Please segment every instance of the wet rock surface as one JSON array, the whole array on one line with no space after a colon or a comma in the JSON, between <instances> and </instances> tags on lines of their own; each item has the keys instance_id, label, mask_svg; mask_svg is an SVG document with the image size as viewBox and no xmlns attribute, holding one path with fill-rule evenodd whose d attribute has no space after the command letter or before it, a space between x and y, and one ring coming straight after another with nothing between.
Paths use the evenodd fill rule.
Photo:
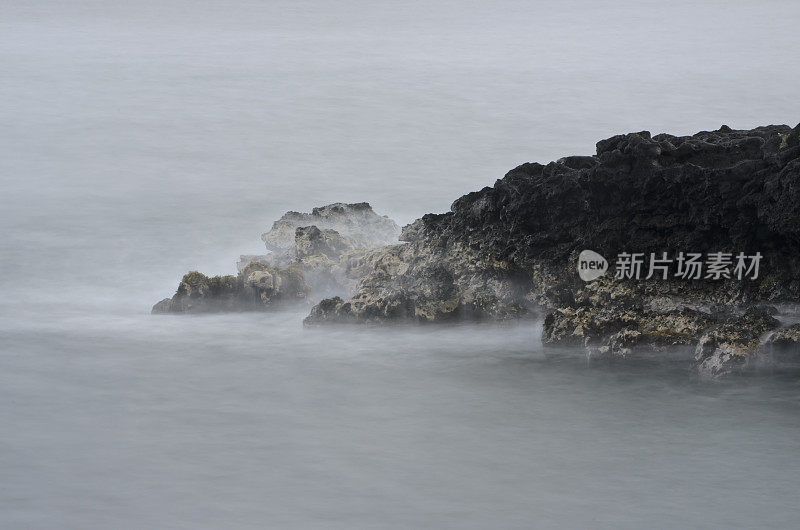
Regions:
<instances>
[{"instance_id":1,"label":"wet rock surface","mask_svg":"<svg viewBox=\"0 0 800 530\"><path fill-rule=\"evenodd\" d=\"M621 358L645 350L687 349L694 352L694 368L702 375L714 378L741 371L765 356L795 359L800 331L775 318L769 306L800 303L800 126L773 125L738 131L727 127L681 137L644 131L616 136L598 142L594 156L568 156L550 164L526 163L512 170L490 187L462 196L443 214L428 214L402 229L397 245L397 224L375 213L367 203L327 205L308 213L288 212L262 237L270 254L241 257L238 277L197 278L187 274L174 297L155 304L154 312L186 312L266 307L283 300L320 299L305 320L307 324L350 322L443 322L455 320L510 319L544 316L542 339L547 345L581 346L594 355ZM650 256L721 253L761 256L759 275L684 278L671 268L649 279L646 268L638 278L620 276L614 259L625 251ZM579 276L575 267L582 251L584 256L596 256L601 270ZM286 291L274 282L290 269L299 279Z\"/></svg>"},{"instance_id":2,"label":"wet rock surface","mask_svg":"<svg viewBox=\"0 0 800 530\"><path fill-rule=\"evenodd\" d=\"M445 321L453 319L514 318L546 314L542 339L548 344L581 345L604 355L625 356L639 349L678 346L697 349L696 368L713 376L729 373L728 366L740 366L759 351L759 336L777 326L775 319L745 313L749 307L767 303L798 303L800 297L800 159L799 128L782 125L743 130L722 129L681 137L643 132L620 135L599 142L594 156L570 156L548 164L524 163L491 186L456 199L448 214L427 214L402 230L403 246L386 248L362 278L354 295L327 300L314 307L306 322ZM689 279L675 278L671 270L666 279L616 279L613 272L586 284L576 274L577 255L588 248L613 261L621 251L673 256L681 252L762 254L759 277L755 278ZM747 330L743 336L731 335L739 327Z\"/></svg>"}]
</instances>

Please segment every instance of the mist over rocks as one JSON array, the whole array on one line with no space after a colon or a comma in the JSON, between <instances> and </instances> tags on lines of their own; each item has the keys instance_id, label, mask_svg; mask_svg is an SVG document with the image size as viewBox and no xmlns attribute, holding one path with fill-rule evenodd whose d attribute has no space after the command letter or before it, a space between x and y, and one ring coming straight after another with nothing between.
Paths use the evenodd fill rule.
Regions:
<instances>
[{"instance_id":1,"label":"mist over rocks","mask_svg":"<svg viewBox=\"0 0 800 530\"><path fill-rule=\"evenodd\" d=\"M773 316L775 312L774 308L764 307L751 307L746 310L744 314L713 327L703 333L696 347L694 361L698 371L703 377L714 378L729 375L738 370L746 369L749 364L759 361L759 351L761 347L761 337L769 331L776 329L780 326L780 322Z\"/></svg>"},{"instance_id":2,"label":"mist over rocks","mask_svg":"<svg viewBox=\"0 0 800 530\"><path fill-rule=\"evenodd\" d=\"M350 204L342 203L335 203L320 207L313 208L311 213L288 212L275 222L270 230L261 236L268 250L280 254L291 250L296 244L295 237L297 228L314 226L321 230L334 230L352 248L362 248L367 249L396 243L401 229L392 219L376 214L368 202Z\"/></svg>"},{"instance_id":3,"label":"mist over rocks","mask_svg":"<svg viewBox=\"0 0 800 530\"><path fill-rule=\"evenodd\" d=\"M393 221L374 212L368 203L337 203L313 209L311 213L287 212L262 237L270 254L241 257L238 277L207 278L194 272L184 278L174 298L157 303L153 312L186 312L264 308L288 301L316 301L305 324L414 321L495 320L544 317L542 340L547 346L581 346L594 356L614 358L677 347L693 352L696 372L711 379L743 371L769 357L771 363L794 357L798 336L772 306L800 303L800 126L772 125L748 130L719 129L681 137L644 131L619 135L598 142L594 156L567 156L549 164L525 163L508 172L492 186L457 198L446 214L427 214L400 230ZM685 279L667 270L664 277L633 279L613 274L614 257L625 251L650 255L723 252L760 256L760 273L754 278ZM581 254L595 256L600 264L608 258L608 273L580 277L576 265Z\"/></svg>"},{"instance_id":4,"label":"mist over rocks","mask_svg":"<svg viewBox=\"0 0 800 530\"><path fill-rule=\"evenodd\" d=\"M769 334L762 348L767 355L770 362L781 364L791 364L796 366L800 366L800 323L796 323L783 328Z\"/></svg>"},{"instance_id":5,"label":"mist over rocks","mask_svg":"<svg viewBox=\"0 0 800 530\"><path fill-rule=\"evenodd\" d=\"M158 302L152 309L152 313L202 313L248 311L264 309L280 304L296 304L306 302L310 289L301 271L294 267L280 269L260 263L254 262L249 264L236 276L229 275L209 277L197 271L192 271L184 275L174 296Z\"/></svg>"},{"instance_id":6,"label":"mist over rocks","mask_svg":"<svg viewBox=\"0 0 800 530\"><path fill-rule=\"evenodd\" d=\"M352 296L359 278L374 265L374 249L397 241L400 230L397 224L387 217L376 214L368 203L336 203L314 209L309 213L287 212L262 237L270 253L263 255L242 255L237 265L238 275L208 277L197 271L189 272L183 277L174 296L163 300L154 305L151 313L192 313L254 311L305 303L331 296Z\"/></svg>"},{"instance_id":7,"label":"mist over rocks","mask_svg":"<svg viewBox=\"0 0 800 530\"><path fill-rule=\"evenodd\" d=\"M325 300L313 308L305 323L409 320L431 322L459 319L507 319L545 314L543 342L553 345L578 344L603 355L625 356L640 348L679 346L698 349L696 367L710 367L717 358L721 367L702 371L714 377L748 364L742 358L759 354L763 320L741 317L750 306L800 302L800 126L773 125L747 130L720 129L681 137L665 134L653 136L646 131L615 136L598 142L595 156L568 156L550 164L526 163L512 170L490 187L464 195L452 204L450 213L426 215L404 228L400 238L406 245L387 249L375 262L375 269L363 276L353 297ZM624 251L641 253L716 252L762 254L761 272L757 279L689 280L675 277L647 280L617 279L611 273L585 284L574 269L579 253L588 248L610 259ZM732 334L743 327L750 331L747 339Z\"/></svg>"}]
</instances>

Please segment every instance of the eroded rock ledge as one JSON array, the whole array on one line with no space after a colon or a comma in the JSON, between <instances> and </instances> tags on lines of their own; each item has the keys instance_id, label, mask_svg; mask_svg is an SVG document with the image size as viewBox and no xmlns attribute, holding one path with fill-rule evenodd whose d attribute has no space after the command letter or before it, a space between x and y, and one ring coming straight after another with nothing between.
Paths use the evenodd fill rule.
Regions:
<instances>
[{"instance_id":1,"label":"eroded rock ledge","mask_svg":"<svg viewBox=\"0 0 800 530\"><path fill-rule=\"evenodd\" d=\"M400 238L408 244L378 249L373 268L361 278L354 296L326 299L315 306L305 323L413 320L426 322L458 319L515 318L545 313L543 342L554 345L579 345L601 355L624 356L644 347L649 349L679 346L695 349L695 366L710 377L727 374L749 364L758 353L779 344L784 359L793 359L798 333L794 327L783 330L773 305L800 303L800 128L782 125L743 130L721 129L683 137L643 132L620 135L598 142L595 156L569 156L545 165L530 162L514 169L492 186L457 199L447 214L426 215L404 229ZM587 248L612 259L621 252L657 253L699 252L762 253L761 272L756 280L688 280L675 278L646 280L615 279L613 269L600 279L585 284L576 274L577 254Z\"/></svg>"}]
</instances>

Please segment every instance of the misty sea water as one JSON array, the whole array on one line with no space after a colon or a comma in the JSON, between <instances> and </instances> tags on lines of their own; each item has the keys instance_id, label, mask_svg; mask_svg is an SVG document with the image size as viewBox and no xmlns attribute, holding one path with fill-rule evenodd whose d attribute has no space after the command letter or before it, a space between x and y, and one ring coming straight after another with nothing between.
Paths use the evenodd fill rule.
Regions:
<instances>
[{"instance_id":1,"label":"misty sea water","mask_svg":"<svg viewBox=\"0 0 800 530\"><path fill-rule=\"evenodd\" d=\"M151 305L172 293L186 270L233 274L238 255L263 252L260 236L282 213L337 202L368 202L403 225L426 213L446 211L457 196L489 185L519 163L593 153L596 140L639 129L685 135L723 125L739 128L800 121L798 85L800 4L791 1L739 2L432 2L120 1L0 2L0 228L0 528L794 528L800 513L800 381L788 374L761 374L710 385L692 378L682 356L649 356L613 364L588 361L581 351L543 349L540 322L479 325L303 328L304 311L200 316L150 316Z\"/></svg>"}]
</instances>

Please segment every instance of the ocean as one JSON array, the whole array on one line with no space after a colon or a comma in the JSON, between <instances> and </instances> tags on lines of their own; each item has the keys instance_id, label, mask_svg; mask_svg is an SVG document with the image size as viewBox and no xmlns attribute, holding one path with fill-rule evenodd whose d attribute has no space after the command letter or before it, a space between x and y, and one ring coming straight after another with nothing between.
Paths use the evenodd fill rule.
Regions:
<instances>
[{"instance_id":1,"label":"ocean","mask_svg":"<svg viewBox=\"0 0 800 530\"><path fill-rule=\"evenodd\" d=\"M428 212L444 212L459 195L488 186L518 164L594 152L595 141L630 130L685 134L727 126L741 128L800 121L798 4L792 1L738 2L364 2L33 1L0 3L0 228L0 528L784 528L796 526L800 480L800 382L786 373L759 374L714 384L692 378L685 355L653 355L618 363L598 363L579 351L543 349L539 322L479 325L303 328L304 311L194 316L150 316L151 305L172 293L187 270L232 274L239 255L264 252L260 236L286 210L306 211L329 202L366 202L403 225Z\"/></svg>"}]
</instances>

